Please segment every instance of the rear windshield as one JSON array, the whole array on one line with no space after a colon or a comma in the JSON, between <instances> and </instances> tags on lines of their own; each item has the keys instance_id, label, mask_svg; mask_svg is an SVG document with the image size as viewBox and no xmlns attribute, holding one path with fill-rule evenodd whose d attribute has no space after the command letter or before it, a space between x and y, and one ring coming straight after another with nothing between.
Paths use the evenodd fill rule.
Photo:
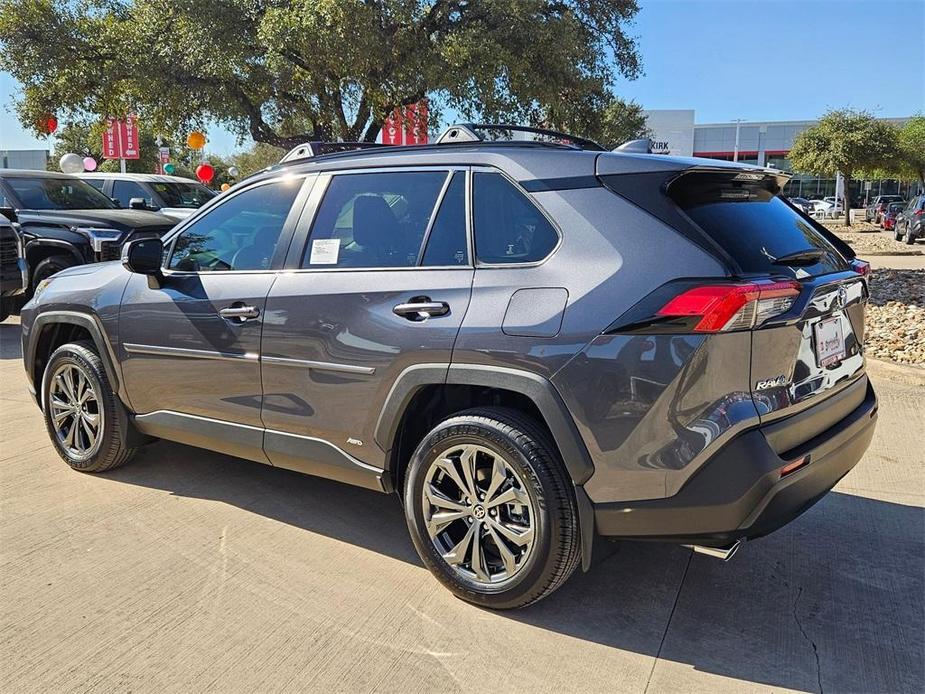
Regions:
<instances>
[{"instance_id":1,"label":"rear windshield","mask_svg":"<svg viewBox=\"0 0 925 694\"><path fill-rule=\"evenodd\" d=\"M668 193L689 217L740 265L742 273L792 274L795 278L841 271L849 268L846 260L813 224L779 197L775 182L771 180L751 181L735 181L735 174L711 174L697 173L683 176L670 186ZM795 257L806 251L810 252L808 261L806 255L794 262L782 260L788 256ZM812 251L823 251L818 260L812 260Z\"/></svg>"}]
</instances>

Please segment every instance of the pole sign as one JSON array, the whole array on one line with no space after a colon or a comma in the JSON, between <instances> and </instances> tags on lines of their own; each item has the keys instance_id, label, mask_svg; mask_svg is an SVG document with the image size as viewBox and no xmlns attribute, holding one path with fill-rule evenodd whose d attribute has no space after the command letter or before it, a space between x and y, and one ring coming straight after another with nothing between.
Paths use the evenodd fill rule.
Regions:
<instances>
[{"instance_id":1,"label":"pole sign","mask_svg":"<svg viewBox=\"0 0 925 694\"><path fill-rule=\"evenodd\" d=\"M396 109L384 120L382 131L382 143L388 145L409 145L426 144L428 140L428 109L426 99L419 102Z\"/></svg>"},{"instance_id":2,"label":"pole sign","mask_svg":"<svg viewBox=\"0 0 925 694\"><path fill-rule=\"evenodd\" d=\"M106 129L103 134L103 157L107 159L140 159L137 119L136 115L129 115L124 119L106 118Z\"/></svg>"},{"instance_id":3,"label":"pole sign","mask_svg":"<svg viewBox=\"0 0 925 694\"><path fill-rule=\"evenodd\" d=\"M119 130L119 120L112 118L106 118L106 129L103 133L102 140L102 157L108 159L117 159L121 157L121 148Z\"/></svg>"}]
</instances>

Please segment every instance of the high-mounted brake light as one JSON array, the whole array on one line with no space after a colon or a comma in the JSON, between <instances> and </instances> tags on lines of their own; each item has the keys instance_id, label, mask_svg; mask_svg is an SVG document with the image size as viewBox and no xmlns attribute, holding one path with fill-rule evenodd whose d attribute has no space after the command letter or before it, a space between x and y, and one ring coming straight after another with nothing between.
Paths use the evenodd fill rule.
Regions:
<instances>
[{"instance_id":1,"label":"high-mounted brake light","mask_svg":"<svg viewBox=\"0 0 925 694\"><path fill-rule=\"evenodd\" d=\"M687 290L672 299L656 313L660 316L671 317L699 317L699 321L691 328L696 332L715 332L754 328L772 317L788 312L801 292L801 286L797 281L760 282L708 285L695 287Z\"/></svg>"},{"instance_id":2,"label":"high-mounted brake light","mask_svg":"<svg viewBox=\"0 0 925 694\"><path fill-rule=\"evenodd\" d=\"M870 275L871 271L871 267L869 262L858 259L853 259L850 264L853 271L862 276L866 277Z\"/></svg>"}]
</instances>

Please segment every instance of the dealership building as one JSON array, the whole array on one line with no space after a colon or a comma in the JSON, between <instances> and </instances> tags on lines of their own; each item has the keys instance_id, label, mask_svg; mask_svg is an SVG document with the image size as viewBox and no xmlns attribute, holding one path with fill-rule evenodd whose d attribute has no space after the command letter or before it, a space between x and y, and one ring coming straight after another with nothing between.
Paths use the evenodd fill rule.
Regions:
<instances>
[{"instance_id":1,"label":"dealership building","mask_svg":"<svg viewBox=\"0 0 925 694\"><path fill-rule=\"evenodd\" d=\"M819 121L746 121L703 124L695 123L695 110L645 110L648 126L651 132L652 151L656 153L701 157L769 166L790 172L792 168L787 157L795 139L802 132ZM870 197L880 194L901 194L907 197L917 192L919 184L888 179L870 181L852 180L847 183L850 199L856 202L865 200L865 190ZM835 195L835 176L829 178L796 173L784 189L785 195L812 198ZM902 127L909 118L886 118L883 121Z\"/></svg>"}]
</instances>

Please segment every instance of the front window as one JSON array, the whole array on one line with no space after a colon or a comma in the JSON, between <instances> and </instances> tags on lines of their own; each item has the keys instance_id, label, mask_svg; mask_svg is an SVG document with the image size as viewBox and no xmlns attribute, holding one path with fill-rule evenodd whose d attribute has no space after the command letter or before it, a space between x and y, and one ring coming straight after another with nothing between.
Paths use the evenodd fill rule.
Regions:
<instances>
[{"instance_id":1,"label":"front window","mask_svg":"<svg viewBox=\"0 0 925 694\"><path fill-rule=\"evenodd\" d=\"M111 209L117 207L109 198L82 180L65 177L17 177L4 179L20 202L20 209L34 210Z\"/></svg>"},{"instance_id":2,"label":"front window","mask_svg":"<svg viewBox=\"0 0 925 694\"><path fill-rule=\"evenodd\" d=\"M164 206L174 208L197 209L214 197L216 193L202 185L194 182L154 182L149 184L161 199Z\"/></svg>"},{"instance_id":3,"label":"front window","mask_svg":"<svg viewBox=\"0 0 925 694\"><path fill-rule=\"evenodd\" d=\"M255 186L241 192L209 211L185 228L177 237L169 264L170 269L196 272L242 270L265 270L270 268L284 226L303 179L295 178Z\"/></svg>"}]
</instances>

